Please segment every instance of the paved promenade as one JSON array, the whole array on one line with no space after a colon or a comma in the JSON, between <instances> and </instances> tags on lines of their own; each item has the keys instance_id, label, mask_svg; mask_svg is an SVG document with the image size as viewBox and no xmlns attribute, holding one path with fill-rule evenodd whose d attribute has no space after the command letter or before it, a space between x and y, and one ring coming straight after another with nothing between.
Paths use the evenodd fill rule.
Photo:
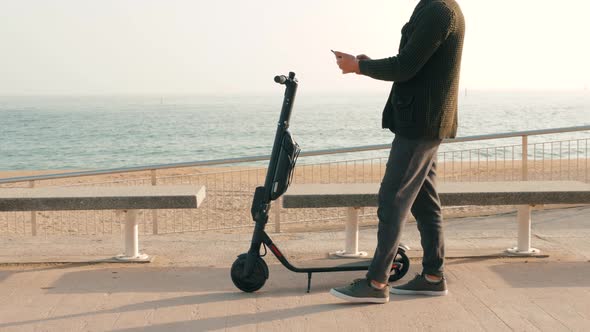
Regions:
<instances>
[{"instance_id":1,"label":"paved promenade","mask_svg":"<svg viewBox=\"0 0 590 332\"><path fill-rule=\"evenodd\" d=\"M514 215L448 220L446 230L448 253L447 275L450 292L449 296L437 298L393 295L390 303L383 305L356 305L343 303L326 292L332 287L342 285L364 274L360 271L314 275L311 294L305 294L306 276L290 272L269 257L270 278L262 290L254 294L239 293L229 278L229 268L236 255L247 249L250 235L228 233L182 234L141 237L142 250L157 257L153 263L140 265L71 263L63 264L0 265L0 331L204 331L213 330L246 331L506 331L590 331L590 207L533 212L533 246L542 250L547 256L536 258L503 258L494 255L516 243L516 223ZM119 238L105 237L0 238L0 262L31 261L42 262L105 258L122 245ZM285 253L297 260L314 259L343 246L343 232L270 234ZM413 247L411 257L420 257L418 234L414 224L407 224L403 242ZM375 228L361 230L360 245L362 250L372 251L375 244ZM413 260L412 270L404 280L419 272L419 261Z\"/></svg>"}]
</instances>

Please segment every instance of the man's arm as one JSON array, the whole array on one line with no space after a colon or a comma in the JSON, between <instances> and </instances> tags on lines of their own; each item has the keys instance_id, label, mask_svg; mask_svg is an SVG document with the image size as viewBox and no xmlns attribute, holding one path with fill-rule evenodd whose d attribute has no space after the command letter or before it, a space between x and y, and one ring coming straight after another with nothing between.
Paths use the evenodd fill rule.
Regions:
<instances>
[{"instance_id":1,"label":"man's arm","mask_svg":"<svg viewBox=\"0 0 590 332\"><path fill-rule=\"evenodd\" d=\"M448 36L452 28L454 17L454 13L442 3L435 3L425 8L422 14L415 23L415 29L407 43L401 50L397 56L376 60L359 60L359 73L380 80L401 82L406 81L414 77L426 63Z\"/></svg>"}]
</instances>

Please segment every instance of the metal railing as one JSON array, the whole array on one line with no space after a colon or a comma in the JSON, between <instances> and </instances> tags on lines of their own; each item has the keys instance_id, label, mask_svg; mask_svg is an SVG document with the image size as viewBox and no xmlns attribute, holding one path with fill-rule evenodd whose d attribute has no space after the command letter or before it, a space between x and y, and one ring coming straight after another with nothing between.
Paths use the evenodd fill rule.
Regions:
<instances>
[{"instance_id":1,"label":"metal railing","mask_svg":"<svg viewBox=\"0 0 590 332\"><path fill-rule=\"evenodd\" d=\"M140 232L157 234L177 232L248 228L252 226L249 208L254 187L263 184L266 168L260 163L268 160L268 155L248 157L124 168L19 177L0 179L0 186L7 187L72 186L119 186L181 184L202 184L207 186L208 196L202 208L194 210L139 211ZM438 173L440 181L560 180L565 179L589 182L589 137L582 137L529 143L529 136L590 132L590 126L575 127L481 135L445 140L438 155L439 163ZM303 152L294 177L295 183L339 183L380 182L383 173L390 144ZM123 216L113 211L53 212L0 213L0 235L103 234L119 234L124 223ZM345 209L284 210L279 208L280 204L274 204L270 222L276 231L280 231L281 226L321 221L325 223L337 222L345 217ZM507 140L518 141L495 146L465 148L460 144L457 150L446 149L450 143L479 143L484 140ZM361 220L374 221L375 211L366 208ZM338 157L343 160L326 160L327 156Z\"/></svg>"}]
</instances>

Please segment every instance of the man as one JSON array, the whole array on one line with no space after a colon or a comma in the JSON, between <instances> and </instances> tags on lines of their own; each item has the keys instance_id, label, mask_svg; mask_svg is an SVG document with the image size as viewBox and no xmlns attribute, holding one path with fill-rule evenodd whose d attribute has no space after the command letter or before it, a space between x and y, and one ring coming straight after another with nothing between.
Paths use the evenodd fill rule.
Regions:
<instances>
[{"instance_id":1,"label":"man","mask_svg":"<svg viewBox=\"0 0 590 332\"><path fill-rule=\"evenodd\" d=\"M337 64L344 74L355 73L376 79L395 82L383 112L382 126L391 130L395 135L379 193L378 224L378 242L375 254L365 279L358 279L348 286L332 289L330 293L342 299L353 302L385 303L389 301L389 293L400 294L446 295L448 291L443 273L444 263L444 245L441 207L436 188L436 154L442 139L455 137L457 129L457 104L460 67L465 27L463 14L455 0L420 0L409 21L403 28L398 56L373 61L365 55L356 56L336 51ZM423 249L423 272L405 285L390 288L387 284L390 268L397 251L404 222L410 211L416 218Z\"/></svg>"}]
</instances>

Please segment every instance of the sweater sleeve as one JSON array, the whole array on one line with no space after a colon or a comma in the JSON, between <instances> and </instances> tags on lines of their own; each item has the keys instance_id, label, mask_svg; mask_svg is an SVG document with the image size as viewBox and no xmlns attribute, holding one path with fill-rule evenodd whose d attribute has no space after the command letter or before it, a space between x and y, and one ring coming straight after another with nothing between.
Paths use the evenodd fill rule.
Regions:
<instances>
[{"instance_id":1,"label":"sweater sleeve","mask_svg":"<svg viewBox=\"0 0 590 332\"><path fill-rule=\"evenodd\" d=\"M415 76L426 63L448 36L452 28L454 17L454 12L442 3L434 3L424 8L424 12L418 17L415 23L415 28L409 40L400 51L398 55L393 57L375 60L359 60L359 69L361 74L380 80L401 82L409 80Z\"/></svg>"}]
</instances>

